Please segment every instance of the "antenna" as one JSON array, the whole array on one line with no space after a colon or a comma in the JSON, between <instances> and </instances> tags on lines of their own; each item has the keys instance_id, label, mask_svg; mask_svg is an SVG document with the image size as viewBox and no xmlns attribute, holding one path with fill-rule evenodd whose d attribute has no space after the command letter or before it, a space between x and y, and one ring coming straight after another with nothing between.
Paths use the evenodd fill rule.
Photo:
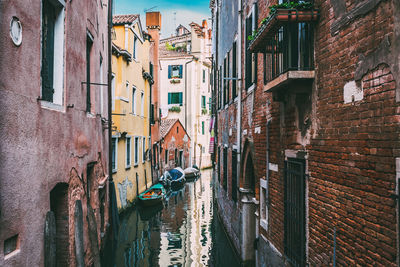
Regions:
<instances>
[{"instance_id":1,"label":"antenna","mask_svg":"<svg viewBox=\"0 0 400 267\"><path fill-rule=\"evenodd\" d=\"M153 7L146 9L144 9L144 13L151 11L159 6L153 6Z\"/></svg>"}]
</instances>

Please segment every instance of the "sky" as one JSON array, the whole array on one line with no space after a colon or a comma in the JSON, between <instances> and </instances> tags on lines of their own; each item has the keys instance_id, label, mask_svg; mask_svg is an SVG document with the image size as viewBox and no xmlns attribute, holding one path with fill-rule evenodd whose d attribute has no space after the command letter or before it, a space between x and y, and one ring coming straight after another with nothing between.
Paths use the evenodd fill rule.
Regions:
<instances>
[{"instance_id":1,"label":"sky","mask_svg":"<svg viewBox=\"0 0 400 267\"><path fill-rule=\"evenodd\" d=\"M208 19L209 27L211 23L210 19L211 15L209 7L209 0L146 0L113 0L114 7L113 9L114 14L138 14L139 12L143 28L145 28L145 9L151 9L151 11L160 11L162 17L161 34L161 38L165 38L170 36L174 33L177 26L181 24L189 29L188 24L193 21L200 24L203 19Z\"/></svg>"}]
</instances>

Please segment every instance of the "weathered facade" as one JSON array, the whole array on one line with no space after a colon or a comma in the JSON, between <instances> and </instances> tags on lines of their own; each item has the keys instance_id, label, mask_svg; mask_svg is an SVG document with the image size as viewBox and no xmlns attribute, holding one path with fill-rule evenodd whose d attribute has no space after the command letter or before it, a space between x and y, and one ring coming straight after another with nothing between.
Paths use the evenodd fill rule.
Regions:
<instances>
[{"instance_id":1,"label":"weathered facade","mask_svg":"<svg viewBox=\"0 0 400 267\"><path fill-rule=\"evenodd\" d=\"M190 160L190 150L191 140L182 124L179 119L162 119L160 125L161 147L160 162L162 174L166 171L176 167L180 167L184 169L190 166L189 164Z\"/></svg>"},{"instance_id":2,"label":"weathered facade","mask_svg":"<svg viewBox=\"0 0 400 267\"><path fill-rule=\"evenodd\" d=\"M102 1L60 1L17 1L0 1L1 32L6 33L0 40L0 51L2 59L0 65L2 76L0 80L0 132L2 137L0 155L0 266L99 266L100 254L109 225L108 156L107 67L108 63L107 28L107 8L103 6Z\"/></svg>"},{"instance_id":3,"label":"weathered facade","mask_svg":"<svg viewBox=\"0 0 400 267\"><path fill-rule=\"evenodd\" d=\"M211 166L209 146L210 136L209 128L210 122L210 105L211 99L210 76L211 63L209 58L211 53L211 29L208 28L207 21L203 20L202 25L192 22L189 30L181 25L176 29L177 35L160 40L160 45L159 49L160 57L160 105L161 115L163 119L179 119L191 137L191 144L189 165L195 164L201 168Z\"/></svg>"},{"instance_id":4,"label":"weathered facade","mask_svg":"<svg viewBox=\"0 0 400 267\"><path fill-rule=\"evenodd\" d=\"M161 24L161 16L160 12L146 12L146 25L148 33L150 36L150 61L152 64L151 74L153 78L153 83L150 88L150 98L151 104L150 104L151 144L151 149L152 177L153 181L157 180L161 175L160 170L160 128L161 118L159 110L160 104L159 77L159 47Z\"/></svg>"},{"instance_id":5,"label":"weathered facade","mask_svg":"<svg viewBox=\"0 0 400 267\"><path fill-rule=\"evenodd\" d=\"M113 28L116 37L113 43L112 69L113 73L112 89L113 131L112 146L114 179L116 183L118 209L122 211L131 205L138 195L152 185L150 155L151 144L150 127L150 92L153 81L151 74L152 64L149 60L150 54L150 36L143 31L139 15L133 14L129 15L113 15Z\"/></svg>"},{"instance_id":6,"label":"weathered facade","mask_svg":"<svg viewBox=\"0 0 400 267\"><path fill-rule=\"evenodd\" d=\"M335 263L341 265L373 265L396 266L399 260L398 215L399 143L399 82L400 6L397 1L315 1L307 6L276 6L271 11L270 7L279 1L247 1L239 8L242 24L241 53L240 62L242 69L240 125L241 150L238 187L241 201L237 206L242 215L238 231L229 231L229 211L219 210L226 219L227 228L243 260L261 266L297 265L324 266ZM220 152L218 173L221 183L218 189L223 192L235 179L229 171L224 173L224 157L231 158L229 153ZM218 35L226 21L223 6L231 1L211 2L215 16L213 20ZM218 141L217 146L221 152L225 149L221 124L225 123L223 114L229 110L229 106L217 105ZM224 88L223 75L214 83L217 102L232 94L232 87ZM215 55L226 39L215 41L214 61L221 57ZM219 197L219 206L231 205L229 201ZM231 29L230 34L235 36L235 30Z\"/></svg>"}]
</instances>

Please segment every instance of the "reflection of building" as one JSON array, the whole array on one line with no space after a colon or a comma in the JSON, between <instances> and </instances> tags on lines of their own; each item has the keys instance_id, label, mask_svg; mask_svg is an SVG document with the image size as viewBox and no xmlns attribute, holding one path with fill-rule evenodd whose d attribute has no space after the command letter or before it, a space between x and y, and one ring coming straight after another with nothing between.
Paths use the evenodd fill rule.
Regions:
<instances>
[{"instance_id":1,"label":"reflection of building","mask_svg":"<svg viewBox=\"0 0 400 267\"><path fill-rule=\"evenodd\" d=\"M160 105L162 117L169 119L179 119L191 138L190 160L189 165L195 164L205 166L210 166L211 164L208 148L210 139L209 127L210 121L210 97L211 95L209 83L210 77L210 59L211 29L208 28L206 20L204 20L201 26L193 22L190 25L190 31L180 25L177 29L177 35L172 37L160 40Z\"/></svg>"},{"instance_id":2,"label":"reflection of building","mask_svg":"<svg viewBox=\"0 0 400 267\"><path fill-rule=\"evenodd\" d=\"M108 59L107 8L95 1L76 1L50 0L34 1L17 0L13 1L1 1L1 11L0 68L1 72L0 85L0 131L2 139L0 145L0 266L76 266L99 266L99 250L104 244L108 221L108 152L107 71Z\"/></svg>"},{"instance_id":3,"label":"reflection of building","mask_svg":"<svg viewBox=\"0 0 400 267\"><path fill-rule=\"evenodd\" d=\"M191 140L179 119L163 119L160 126L161 146L161 152L160 159L163 172L172 168L176 167L180 167L184 169L189 166L189 158L190 140Z\"/></svg>"},{"instance_id":4,"label":"reflection of building","mask_svg":"<svg viewBox=\"0 0 400 267\"><path fill-rule=\"evenodd\" d=\"M113 97L112 101L113 113L113 166L114 178L116 185L118 206L120 210L125 208L143 191L152 184L149 150L151 141L150 134L150 86L153 81L151 76L152 68L152 64L149 60L149 36L143 31L139 15L117 15L113 17L113 27L116 38L113 42L113 55L112 59L113 81Z\"/></svg>"}]
</instances>

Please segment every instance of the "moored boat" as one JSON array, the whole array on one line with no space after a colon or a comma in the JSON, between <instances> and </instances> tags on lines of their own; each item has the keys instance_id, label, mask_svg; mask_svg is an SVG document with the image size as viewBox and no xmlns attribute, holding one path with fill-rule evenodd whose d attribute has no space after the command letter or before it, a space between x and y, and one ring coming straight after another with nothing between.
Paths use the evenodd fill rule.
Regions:
<instances>
[{"instance_id":1,"label":"moored boat","mask_svg":"<svg viewBox=\"0 0 400 267\"><path fill-rule=\"evenodd\" d=\"M162 203L162 201L164 198L166 192L164 186L159 183L154 185L139 195L139 199L143 205L148 206L150 206Z\"/></svg>"},{"instance_id":2,"label":"moored boat","mask_svg":"<svg viewBox=\"0 0 400 267\"><path fill-rule=\"evenodd\" d=\"M187 180L191 179L195 179L200 176L200 170L197 169L193 167L189 167L184 170L185 176L185 177Z\"/></svg>"}]
</instances>

